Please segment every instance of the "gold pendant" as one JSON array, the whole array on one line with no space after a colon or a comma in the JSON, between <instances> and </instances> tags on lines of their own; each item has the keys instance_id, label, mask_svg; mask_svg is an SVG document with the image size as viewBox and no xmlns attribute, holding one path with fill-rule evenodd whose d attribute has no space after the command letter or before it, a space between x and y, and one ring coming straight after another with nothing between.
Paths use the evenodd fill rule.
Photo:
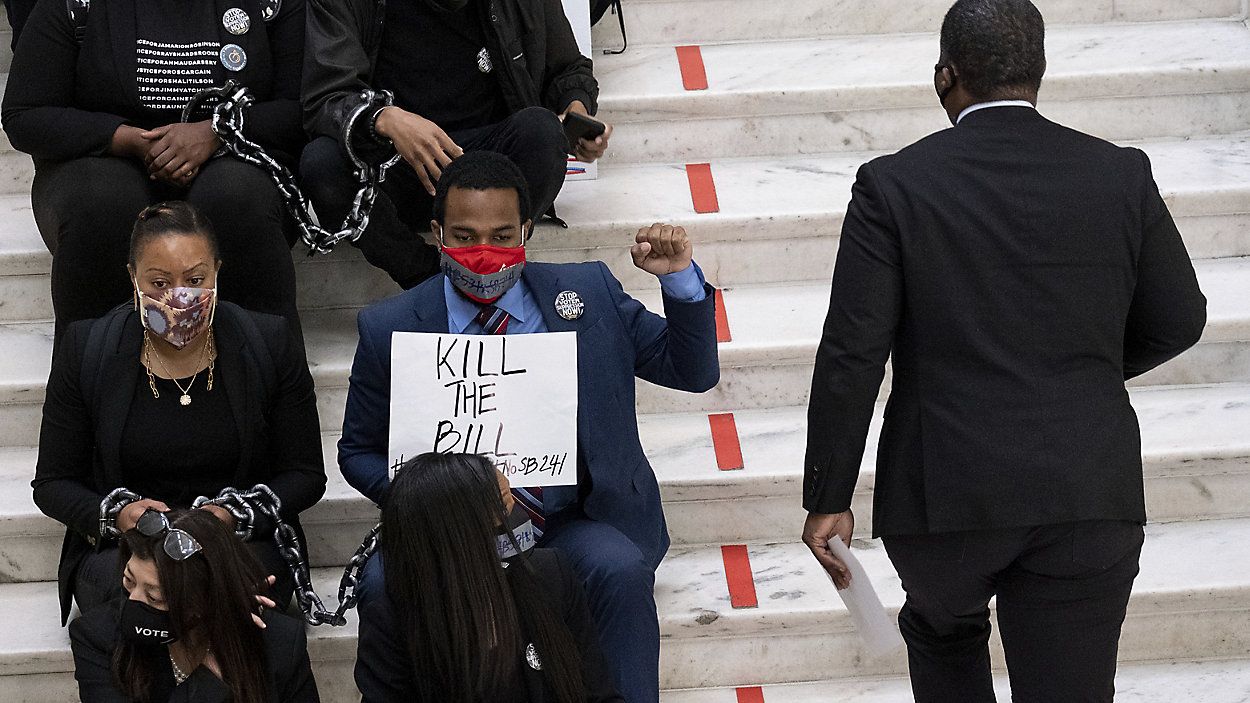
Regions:
<instances>
[{"instance_id":1,"label":"gold pendant","mask_svg":"<svg viewBox=\"0 0 1250 703\"><path fill-rule=\"evenodd\" d=\"M184 406L188 406L191 402L191 397L187 394L184 393L180 398L180 404Z\"/></svg>"}]
</instances>

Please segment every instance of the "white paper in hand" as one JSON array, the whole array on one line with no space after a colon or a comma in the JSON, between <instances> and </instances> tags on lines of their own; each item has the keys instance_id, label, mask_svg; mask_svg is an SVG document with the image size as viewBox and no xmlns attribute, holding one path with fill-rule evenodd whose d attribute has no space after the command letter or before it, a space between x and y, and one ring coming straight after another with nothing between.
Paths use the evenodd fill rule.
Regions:
<instances>
[{"instance_id":1,"label":"white paper in hand","mask_svg":"<svg viewBox=\"0 0 1250 703\"><path fill-rule=\"evenodd\" d=\"M867 653L874 657L885 655L905 645L896 624L887 613L873 587L867 573L848 547L840 539L836 538L828 542L831 552L850 570L851 582L849 588L838 591L864 643Z\"/></svg>"}]
</instances>

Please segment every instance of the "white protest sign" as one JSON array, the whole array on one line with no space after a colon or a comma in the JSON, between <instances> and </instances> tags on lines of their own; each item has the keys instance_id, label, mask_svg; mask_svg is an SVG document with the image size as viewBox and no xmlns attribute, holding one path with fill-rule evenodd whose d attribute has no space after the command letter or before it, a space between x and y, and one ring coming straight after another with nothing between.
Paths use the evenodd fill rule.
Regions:
<instances>
[{"instance_id":1,"label":"white protest sign","mask_svg":"<svg viewBox=\"0 0 1250 703\"><path fill-rule=\"evenodd\" d=\"M391 477L404 461L425 452L486 454L516 487L576 484L577 428L577 358L576 333L570 332L511 335L467 335L395 332L392 341L389 458Z\"/></svg>"}]
</instances>

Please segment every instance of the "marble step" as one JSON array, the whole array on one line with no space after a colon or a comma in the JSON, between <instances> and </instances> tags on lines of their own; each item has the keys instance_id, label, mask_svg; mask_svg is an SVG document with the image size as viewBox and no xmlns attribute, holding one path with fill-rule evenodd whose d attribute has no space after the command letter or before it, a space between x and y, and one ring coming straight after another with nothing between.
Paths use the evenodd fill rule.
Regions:
<instances>
[{"instance_id":1,"label":"marble step","mask_svg":"<svg viewBox=\"0 0 1250 703\"><path fill-rule=\"evenodd\" d=\"M640 413L722 411L804 405L810 385L812 363L828 304L829 282L734 287L724 290L724 303L732 340L720 345L721 381L716 388L702 395L667 390L639 380L637 406ZM1198 276L1208 299L1208 324L1201 343L1173 361L1133 381L1134 386L1186 385L1250 381L1250 257L1197 261ZM37 432L39 411L51 357L51 323L0 324L0 347L7 352L0 359L0 446L28 446ZM323 429L332 430L341 426L348 376L357 341L354 309L309 311L302 316L310 366L316 382ZM658 286L635 294L650 310L662 310Z\"/></svg>"},{"instance_id":2,"label":"marble step","mask_svg":"<svg viewBox=\"0 0 1250 703\"><path fill-rule=\"evenodd\" d=\"M888 3L864 3L853 0L792 0L782 3L754 2L750 0L632 0L624 11L631 46L736 42L868 34L872 35L937 31L951 2L947 0L922 0L909 3L905 12ZM1037 0L1036 4L1050 27L1066 24L1093 24L1234 17L1245 16L1240 0L1190 0L1182 3L1174 0ZM616 49L622 45L617 17L609 13L593 30L593 44L596 50Z\"/></svg>"},{"instance_id":3,"label":"marble step","mask_svg":"<svg viewBox=\"0 0 1250 703\"><path fill-rule=\"evenodd\" d=\"M559 262L604 260L629 290L653 287L653 278L633 267L628 250L638 226L662 220L685 225L695 240L695 255L711 282L723 286L802 280L827 280L832 272L837 240L857 167L876 153L856 153L718 160L711 163L721 208L717 213L697 215L693 212L687 179L682 165L615 165L604 169L599 180L568 183L559 198L560 213L572 224L569 230L541 224L529 246L533 259ZM1250 132L1224 136L1135 143L1150 154L1156 178L1194 258L1250 256ZM51 259L34 225L28 195L0 195L0 322L49 320L51 316L48 274ZM360 306L397 291L386 275L368 265L354 248L346 245L328 256L308 257L299 245L295 249L301 306L305 310Z\"/></svg>"},{"instance_id":4,"label":"marble step","mask_svg":"<svg viewBox=\"0 0 1250 703\"><path fill-rule=\"evenodd\" d=\"M706 413L643 415L639 418L640 437L658 478L671 537L675 545L779 540L797 535L805 515L800 502L806 419L805 408L734 412L743 463L741 470L719 470ZM1150 520L1164 522L1250 516L1250 441L1243 430L1250 422L1250 385L1231 384L1219 386L1133 390L1130 394L1142 426L1144 474ZM0 452L0 583L52 580L64 529L35 508L29 486L37 456L35 448L11 448ZM377 510L345 482L337 468L337 433L327 432L322 441L329 483L324 498L301 516L314 566L344 565L378 517ZM877 407L854 504L860 531L866 537L871 525L876 450L882 408Z\"/></svg>"},{"instance_id":5,"label":"marble step","mask_svg":"<svg viewBox=\"0 0 1250 703\"><path fill-rule=\"evenodd\" d=\"M759 605L755 608L732 609L719 545L673 549L657 573L656 595L661 629L661 686L666 689L772 684L847 677L898 677L907 671L902 652L872 660L863 651L849 617L830 581L801 543L749 545L748 552ZM1250 646L1250 519L1149 526L1142 562L1121 641L1120 660L1123 664L1244 658ZM72 697L72 660L64 630L58 626L55 586L47 583L0 584L0 604L10 616L9 627L0 632L0 698L6 701L40 701ZM356 653L355 619L342 629L319 628L310 632L310 651L324 701L347 701L354 694L351 673ZM857 552L888 610L896 611L903 602L902 590L879 542L858 541ZM320 593L334 593L340 573L336 570L320 570L314 575Z\"/></svg>"},{"instance_id":6,"label":"marble step","mask_svg":"<svg viewBox=\"0 0 1250 703\"><path fill-rule=\"evenodd\" d=\"M603 89L603 115L617 126L608 154L609 162L703 161L721 157L896 149L948 124L933 93L932 68L938 54L937 29L925 34L703 45L708 90L685 91L673 47L638 47L621 56L600 56L595 70ZM1041 109L1048 117L1081 130L1116 140L1229 133L1250 128L1250 30L1242 20L1200 20L1196 21L1052 28L1047 34L1048 73L1041 92Z\"/></svg>"},{"instance_id":7,"label":"marble step","mask_svg":"<svg viewBox=\"0 0 1250 703\"><path fill-rule=\"evenodd\" d=\"M1116 680L1116 700L1120 703L1157 703L1161 700L1173 700L1163 692L1173 692L1194 703L1244 703L1250 699L1250 660L1208 662L1180 662L1163 664L1123 665L1118 670ZM746 698L770 703L909 703L913 701L909 679L904 678L881 679L846 679L813 683L773 685L761 687L758 694L763 698ZM669 691L661 695L661 703L737 703L743 700L733 688ZM1011 697L1010 685L1005 672L995 675L994 685L998 701L1009 701Z\"/></svg>"}]
</instances>

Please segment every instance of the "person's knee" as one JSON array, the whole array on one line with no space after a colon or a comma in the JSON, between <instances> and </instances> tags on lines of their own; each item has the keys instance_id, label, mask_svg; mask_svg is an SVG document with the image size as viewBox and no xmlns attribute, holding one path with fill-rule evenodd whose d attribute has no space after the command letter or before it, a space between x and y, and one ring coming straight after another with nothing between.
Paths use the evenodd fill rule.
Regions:
<instances>
[{"instance_id":1,"label":"person's knee","mask_svg":"<svg viewBox=\"0 0 1250 703\"><path fill-rule=\"evenodd\" d=\"M300 156L299 171L303 187L315 191L333 184L351 174L351 167L344 155L338 141L330 137L321 136L308 143L304 148Z\"/></svg>"},{"instance_id":2,"label":"person's knee","mask_svg":"<svg viewBox=\"0 0 1250 703\"><path fill-rule=\"evenodd\" d=\"M513 128L518 142L524 145L527 151L548 155L563 166L567 143L560 120L552 111L540 107L528 107L513 115Z\"/></svg>"},{"instance_id":3,"label":"person's knee","mask_svg":"<svg viewBox=\"0 0 1250 703\"><path fill-rule=\"evenodd\" d=\"M57 166L54 175L38 174L35 179L42 182L34 190L43 202L35 204L37 209L49 209L56 212L59 219L68 222L80 217L92 222L132 222L149 202L148 178L137 164L115 157L87 157Z\"/></svg>"},{"instance_id":4,"label":"person's knee","mask_svg":"<svg viewBox=\"0 0 1250 703\"><path fill-rule=\"evenodd\" d=\"M239 220L254 220L258 218L280 219L282 205L281 198L276 186L267 173L261 168L231 158L216 160L206 167L187 193L187 200L204 212L215 227L221 228ZM217 231L218 237L229 237L229 232Z\"/></svg>"},{"instance_id":5,"label":"person's knee","mask_svg":"<svg viewBox=\"0 0 1250 703\"><path fill-rule=\"evenodd\" d=\"M588 590L596 594L617 597L644 594L649 597L653 594L655 574L640 554L619 558L614 555L606 553L590 560L583 568L583 576Z\"/></svg>"}]
</instances>

